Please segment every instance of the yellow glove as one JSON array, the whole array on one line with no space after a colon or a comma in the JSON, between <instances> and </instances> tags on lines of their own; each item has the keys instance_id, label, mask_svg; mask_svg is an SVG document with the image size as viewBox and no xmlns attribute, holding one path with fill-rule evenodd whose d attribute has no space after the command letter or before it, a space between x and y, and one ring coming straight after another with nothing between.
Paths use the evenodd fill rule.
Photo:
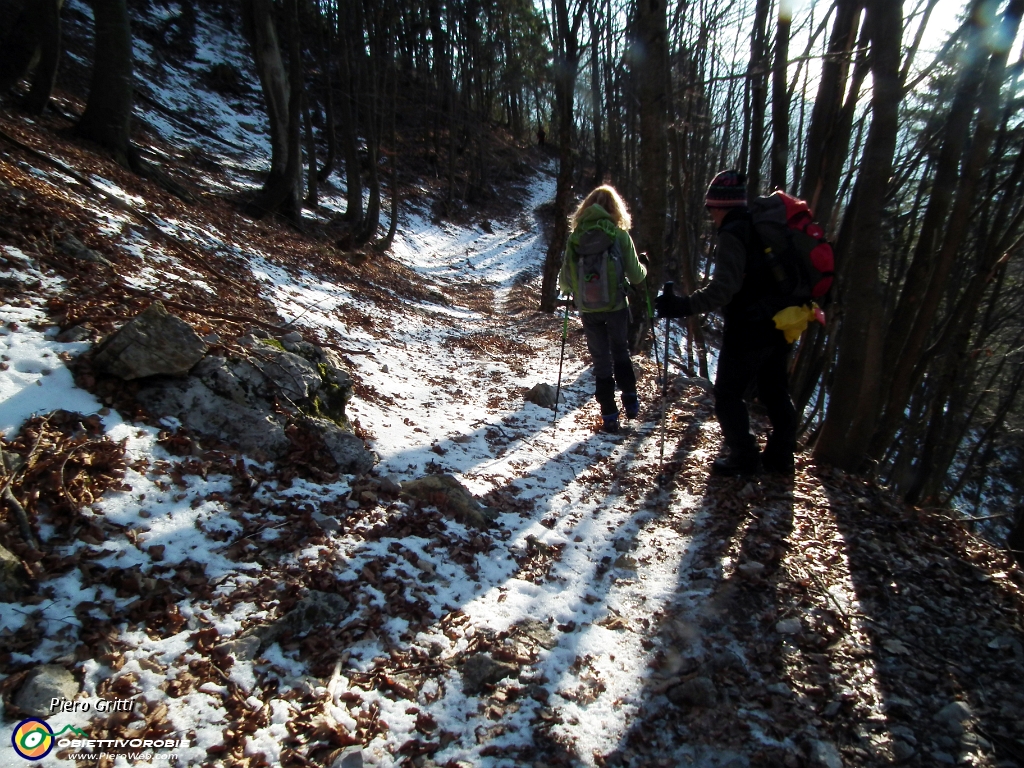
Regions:
<instances>
[{"instance_id":1,"label":"yellow glove","mask_svg":"<svg viewBox=\"0 0 1024 768\"><path fill-rule=\"evenodd\" d=\"M772 317L777 329L782 330L788 343L794 342L806 329L809 323L816 320L824 325L824 315L816 304L809 305L787 307L776 314Z\"/></svg>"}]
</instances>

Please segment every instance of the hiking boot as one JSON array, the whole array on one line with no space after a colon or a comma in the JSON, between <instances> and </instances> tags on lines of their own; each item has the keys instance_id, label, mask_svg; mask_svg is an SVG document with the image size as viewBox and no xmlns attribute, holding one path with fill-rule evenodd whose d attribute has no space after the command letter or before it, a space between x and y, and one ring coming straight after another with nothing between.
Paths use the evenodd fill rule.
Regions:
<instances>
[{"instance_id":1,"label":"hiking boot","mask_svg":"<svg viewBox=\"0 0 1024 768\"><path fill-rule=\"evenodd\" d=\"M623 393L621 397L625 413L626 419L636 419L639 413L639 401L636 393Z\"/></svg>"},{"instance_id":2,"label":"hiking boot","mask_svg":"<svg viewBox=\"0 0 1024 768\"><path fill-rule=\"evenodd\" d=\"M727 456L718 458L712 463L711 474L723 477L746 476L756 474L761 470L758 455L730 454Z\"/></svg>"},{"instance_id":3,"label":"hiking boot","mask_svg":"<svg viewBox=\"0 0 1024 768\"><path fill-rule=\"evenodd\" d=\"M603 423L601 431L611 434L617 434L619 431L619 424L618 415L617 411L615 414L602 415Z\"/></svg>"}]
</instances>

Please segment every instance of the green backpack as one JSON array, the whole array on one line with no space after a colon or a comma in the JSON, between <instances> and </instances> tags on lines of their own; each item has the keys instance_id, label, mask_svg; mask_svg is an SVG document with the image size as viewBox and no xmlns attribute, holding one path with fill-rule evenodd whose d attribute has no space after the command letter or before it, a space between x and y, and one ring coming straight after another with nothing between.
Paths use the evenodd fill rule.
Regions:
<instances>
[{"instance_id":1,"label":"green backpack","mask_svg":"<svg viewBox=\"0 0 1024 768\"><path fill-rule=\"evenodd\" d=\"M621 249L616 238L612 238L600 229L593 229L581 235L575 252L577 281L576 305L579 310L590 312L611 310L626 297L626 283Z\"/></svg>"}]
</instances>

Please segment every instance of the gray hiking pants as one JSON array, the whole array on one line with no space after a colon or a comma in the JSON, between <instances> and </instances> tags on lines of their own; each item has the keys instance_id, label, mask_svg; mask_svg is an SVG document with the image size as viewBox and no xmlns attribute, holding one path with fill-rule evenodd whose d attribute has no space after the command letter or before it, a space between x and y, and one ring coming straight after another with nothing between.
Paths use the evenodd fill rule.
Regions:
<instances>
[{"instance_id":1,"label":"gray hiking pants","mask_svg":"<svg viewBox=\"0 0 1024 768\"><path fill-rule=\"evenodd\" d=\"M613 376L615 363L631 365L628 343L629 309L624 308L613 312L580 312L582 323L593 365L596 379L607 379Z\"/></svg>"}]
</instances>

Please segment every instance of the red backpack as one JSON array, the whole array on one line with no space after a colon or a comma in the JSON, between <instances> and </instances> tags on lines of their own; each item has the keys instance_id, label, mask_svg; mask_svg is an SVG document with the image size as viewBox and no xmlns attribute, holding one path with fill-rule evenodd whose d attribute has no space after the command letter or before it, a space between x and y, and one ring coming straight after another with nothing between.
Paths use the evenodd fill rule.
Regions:
<instances>
[{"instance_id":1,"label":"red backpack","mask_svg":"<svg viewBox=\"0 0 1024 768\"><path fill-rule=\"evenodd\" d=\"M823 227L813 221L813 214L807 202L779 190L767 196L756 198L750 205L753 226L760 240L780 294L792 305L805 304L815 300L822 301L828 293L834 279L834 255L832 247L825 239Z\"/></svg>"}]
</instances>

